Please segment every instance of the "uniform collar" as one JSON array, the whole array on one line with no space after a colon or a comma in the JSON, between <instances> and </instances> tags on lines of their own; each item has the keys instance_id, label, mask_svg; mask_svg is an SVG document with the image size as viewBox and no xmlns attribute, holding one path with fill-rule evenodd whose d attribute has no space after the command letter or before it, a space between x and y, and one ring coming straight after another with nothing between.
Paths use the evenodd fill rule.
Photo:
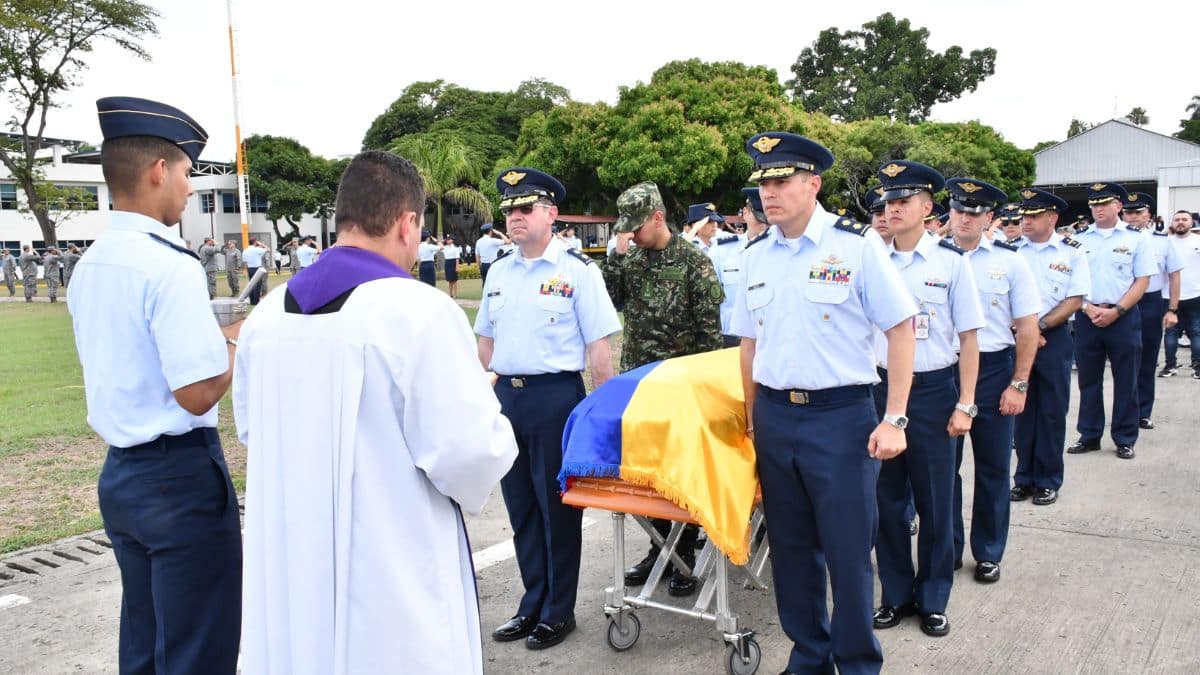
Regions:
<instances>
[{"instance_id":1,"label":"uniform collar","mask_svg":"<svg viewBox=\"0 0 1200 675\"><path fill-rule=\"evenodd\" d=\"M818 201L815 207L805 231L798 239L807 239L815 245L819 246L824 233L832 221L836 220L836 216L828 213ZM768 235L771 239L771 243L791 247L788 242L793 240L789 240L782 235L781 227L776 226L769 226Z\"/></svg>"},{"instance_id":2,"label":"uniform collar","mask_svg":"<svg viewBox=\"0 0 1200 675\"><path fill-rule=\"evenodd\" d=\"M922 258L928 260L931 256L932 252L938 247L939 237L922 234L915 247L914 252L921 255ZM889 255L893 253L901 253L895 248L894 239L888 245L888 249Z\"/></svg>"},{"instance_id":3,"label":"uniform collar","mask_svg":"<svg viewBox=\"0 0 1200 675\"><path fill-rule=\"evenodd\" d=\"M186 248L186 244L176 230L142 214L127 211L113 210L111 214L111 220L110 229L145 233L157 236L182 248Z\"/></svg>"},{"instance_id":4,"label":"uniform collar","mask_svg":"<svg viewBox=\"0 0 1200 675\"><path fill-rule=\"evenodd\" d=\"M525 258L518 245L517 252L517 259L527 266L531 265L539 260L544 260L552 265L556 265L561 254L566 248L566 244L556 237L551 236L549 243L539 258L531 259Z\"/></svg>"}]
</instances>

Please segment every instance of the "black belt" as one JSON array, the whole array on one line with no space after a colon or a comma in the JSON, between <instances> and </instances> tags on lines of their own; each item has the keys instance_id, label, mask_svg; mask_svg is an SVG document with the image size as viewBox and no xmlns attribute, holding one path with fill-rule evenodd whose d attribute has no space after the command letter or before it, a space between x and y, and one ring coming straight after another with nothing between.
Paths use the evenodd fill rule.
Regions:
<instances>
[{"instance_id":1,"label":"black belt","mask_svg":"<svg viewBox=\"0 0 1200 675\"><path fill-rule=\"evenodd\" d=\"M981 365L1011 360L1014 347L1010 346L1000 350L992 352L980 352L980 356L979 360Z\"/></svg>"},{"instance_id":2,"label":"black belt","mask_svg":"<svg viewBox=\"0 0 1200 675\"><path fill-rule=\"evenodd\" d=\"M869 385L850 385L817 390L801 390L795 389L781 390L775 389L759 384L757 389L765 398L795 405L803 405L820 404L852 400L869 397L871 392Z\"/></svg>"},{"instance_id":3,"label":"black belt","mask_svg":"<svg viewBox=\"0 0 1200 675\"><path fill-rule=\"evenodd\" d=\"M127 451L166 450L177 447L194 447L216 442L218 438L217 431L214 427L200 427L179 435L162 435L155 439L142 444L121 449Z\"/></svg>"},{"instance_id":4,"label":"black belt","mask_svg":"<svg viewBox=\"0 0 1200 675\"><path fill-rule=\"evenodd\" d=\"M525 388L565 381L578 379L582 377L582 373L575 371L565 371L554 373L531 375L505 375L499 374L497 383L514 388Z\"/></svg>"},{"instance_id":5,"label":"black belt","mask_svg":"<svg viewBox=\"0 0 1200 675\"><path fill-rule=\"evenodd\" d=\"M931 371L917 372L913 374L912 384L917 385L935 382L941 382L953 378L956 366L952 365L947 367ZM882 380L886 383L887 379L887 370L883 368L877 368L877 371Z\"/></svg>"}]
</instances>

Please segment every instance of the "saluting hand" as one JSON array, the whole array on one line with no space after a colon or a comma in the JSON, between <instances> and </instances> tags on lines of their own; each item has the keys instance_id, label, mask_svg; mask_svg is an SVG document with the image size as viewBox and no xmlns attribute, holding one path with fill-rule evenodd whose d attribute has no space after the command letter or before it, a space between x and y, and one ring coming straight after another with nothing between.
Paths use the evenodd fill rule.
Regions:
<instances>
[{"instance_id":1,"label":"saluting hand","mask_svg":"<svg viewBox=\"0 0 1200 675\"><path fill-rule=\"evenodd\" d=\"M886 460L897 456L906 450L906 438L904 430L886 422L881 422L871 434L868 441L868 453L873 459Z\"/></svg>"},{"instance_id":2,"label":"saluting hand","mask_svg":"<svg viewBox=\"0 0 1200 675\"><path fill-rule=\"evenodd\" d=\"M619 255L625 255L628 251L635 233L631 232L626 233L618 233L614 249L613 251Z\"/></svg>"}]
</instances>

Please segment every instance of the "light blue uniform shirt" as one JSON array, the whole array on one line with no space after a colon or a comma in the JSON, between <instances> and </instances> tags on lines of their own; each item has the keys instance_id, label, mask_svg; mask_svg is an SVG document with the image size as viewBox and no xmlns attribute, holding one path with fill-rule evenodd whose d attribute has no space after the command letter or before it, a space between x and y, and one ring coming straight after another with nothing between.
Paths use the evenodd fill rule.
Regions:
<instances>
[{"instance_id":1,"label":"light blue uniform shirt","mask_svg":"<svg viewBox=\"0 0 1200 675\"><path fill-rule=\"evenodd\" d=\"M1100 229L1094 224L1073 238L1080 243L1087 255L1091 281L1091 290L1084 300L1098 304L1116 304L1130 288L1136 278L1152 276L1157 270L1153 255L1149 251L1145 237L1127 228L1122 221L1112 228Z\"/></svg>"},{"instance_id":2,"label":"light blue uniform shirt","mask_svg":"<svg viewBox=\"0 0 1200 675\"><path fill-rule=\"evenodd\" d=\"M436 255L440 249L439 246L425 242L421 242L418 246L418 256L420 262L430 262L434 261Z\"/></svg>"},{"instance_id":3,"label":"light blue uniform shirt","mask_svg":"<svg viewBox=\"0 0 1200 675\"><path fill-rule=\"evenodd\" d=\"M1091 281L1088 259L1082 248L1069 245L1067 239L1053 232L1046 243L1037 244L1024 237L1019 245L1019 252L1027 262L1038 284L1041 303L1039 319L1043 318L1066 298L1087 296L1091 289Z\"/></svg>"},{"instance_id":4,"label":"light blue uniform shirt","mask_svg":"<svg viewBox=\"0 0 1200 675\"><path fill-rule=\"evenodd\" d=\"M731 335L732 317L737 296L740 292L743 260L743 254L746 244L745 238L738 235L728 235L715 241L709 252L709 256L713 263L724 291L725 297L719 309L722 335Z\"/></svg>"},{"instance_id":5,"label":"light blue uniform shirt","mask_svg":"<svg viewBox=\"0 0 1200 675\"><path fill-rule=\"evenodd\" d=\"M268 253L265 249L251 245L243 251L243 261L247 267L251 269L261 267L263 261L264 255Z\"/></svg>"},{"instance_id":6,"label":"light blue uniform shirt","mask_svg":"<svg viewBox=\"0 0 1200 675\"><path fill-rule=\"evenodd\" d=\"M319 252L307 245L302 245L295 250L299 260L299 264L301 268L310 266L315 260Z\"/></svg>"},{"instance_id":7,"label":"light blue uniform shirt","mask_svg":"<svg viewBox=\"0 0 1200 675\"><path fill-rule=\"evenodd\" d=\"M970 263L987 324L978 333L979 352L996 352L1015 345L1015 338L1011 328L1015 319L1038 314L1041 308L1041 299L1037 283L1027 262L1017 251L1009 250L997 245L993 240L983 237L976 249L965 254Z\"/></svg>"},{"instance_id":8,"label":"light blue uniform shirt","mask_svg":"<svg viewBox=\"0 0 1200 675\"><path fill-rule=\"evenodd\" d=\"M873 230L863 235L834 228L839 218L817 206L803 235L794 239L783 238L778 227L769 228L766 238L747 247L743 253L742 280L732 317L731 333L757 340L752 372L753 381L771 388L814 390L879 382L872 351L873 327L886 331L912 317L917 311L894 267L888 263L881 240Z\"/></svg>"},{"instance_id":9,"label":"light blue uniform shirt","mask_svg":"<svg viewBox=\"0 0 1200 675\"><path fill-rule=\"evenodd\" d=\"M479 262L490 264L495 261L497 255L503 243L501 239L488 235L480 238L476 243L476 252Z\"/></svg>"},{"instance_id":10,"label":"light blue uniform shirt","mask_svg":"<svg viewBox=\"0 0 1200 675\"><path fill-rule=\"evenodd\" d=\"M504 375L530 375L561 372L583 371L586 364L586 345L622 330L619 318L608 294L599 267L581 260L568 252L566 245L556 237L552 237L542 257L527 260L519 250L496 261L490 269L474 328L478 335L494 339L494 349L489 369Z\"/></svg>"},{"instance_id":11,"label":"light blue uniform shirt","mask_svg":"<svg viewBox=\"0 0 1200 675\"><path fill-rule=\"evenodd\" d=\"M217 427L217 405L200 417L185 411L175 400L171 391L225 373L229 367L228 349L209 305L205 272L197 260L151 237L150 232L183 249L185 244L174 231L145 216L113 210L110 228L96 240L75 267L69 301L77 350L83 369L89 424L109 445L123 448L145 443L165 434L178 435L199 427Z\"/></svg>"},{"instance_id":12,"label":"light blue uniform shirt","mask_svg":"<svg viewBox=\"0 0 1200 675\"><path fill-rule=\"evenodd\" d=\"M1145 240L1145 244L1148 252L1152 256L1156 266L1156 271L1151 275L1146 293L1155 293L1169 297L1169 274L1179 271L1183 268L1183 262L1167 234L1158 234L1144 229L1138 231Z\"/></svg>"},{"instance_id":13,"label":"light blue uniform shirt","mask_svg":"<svg viewBox=\"0 0 1200 675\"><path fill-rule=\"evenodd\" d=\"M915 249L908 254L895 250L893 241L886 249L892 263L899 271L904 285L917 304L918 312L928 314L928 337L922 338L918 335L914 360L914 372L928 372L952 366L958 361L957 333L983 328L986 323L970 263L965 256L940 245L941 238L921 236ZM876 359L881 367L888 368L886 341L876 340Z\"/></svg>"}]
</instances>

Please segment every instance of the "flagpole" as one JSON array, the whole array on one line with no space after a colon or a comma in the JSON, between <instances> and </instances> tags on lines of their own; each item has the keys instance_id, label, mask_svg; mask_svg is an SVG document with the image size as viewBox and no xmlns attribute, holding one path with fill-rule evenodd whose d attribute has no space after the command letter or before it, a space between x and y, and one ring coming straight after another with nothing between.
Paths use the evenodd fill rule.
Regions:
<instances>
[{"instance_id":1,"label":"flagpole","mask_svg":"<svg viewBox=\"0 0 1200 675\"><path fill-rule=\"evenodd\" d=\"M236 153L236 170L238 197L242 239L242 248L249 247L249 192L244 150L240 126L241 110L239 88L239 69L237 63L237 54L235 34L234 7L234 0L227 0L228 28L235 127Z\"/></svg>"}]
</instances>

